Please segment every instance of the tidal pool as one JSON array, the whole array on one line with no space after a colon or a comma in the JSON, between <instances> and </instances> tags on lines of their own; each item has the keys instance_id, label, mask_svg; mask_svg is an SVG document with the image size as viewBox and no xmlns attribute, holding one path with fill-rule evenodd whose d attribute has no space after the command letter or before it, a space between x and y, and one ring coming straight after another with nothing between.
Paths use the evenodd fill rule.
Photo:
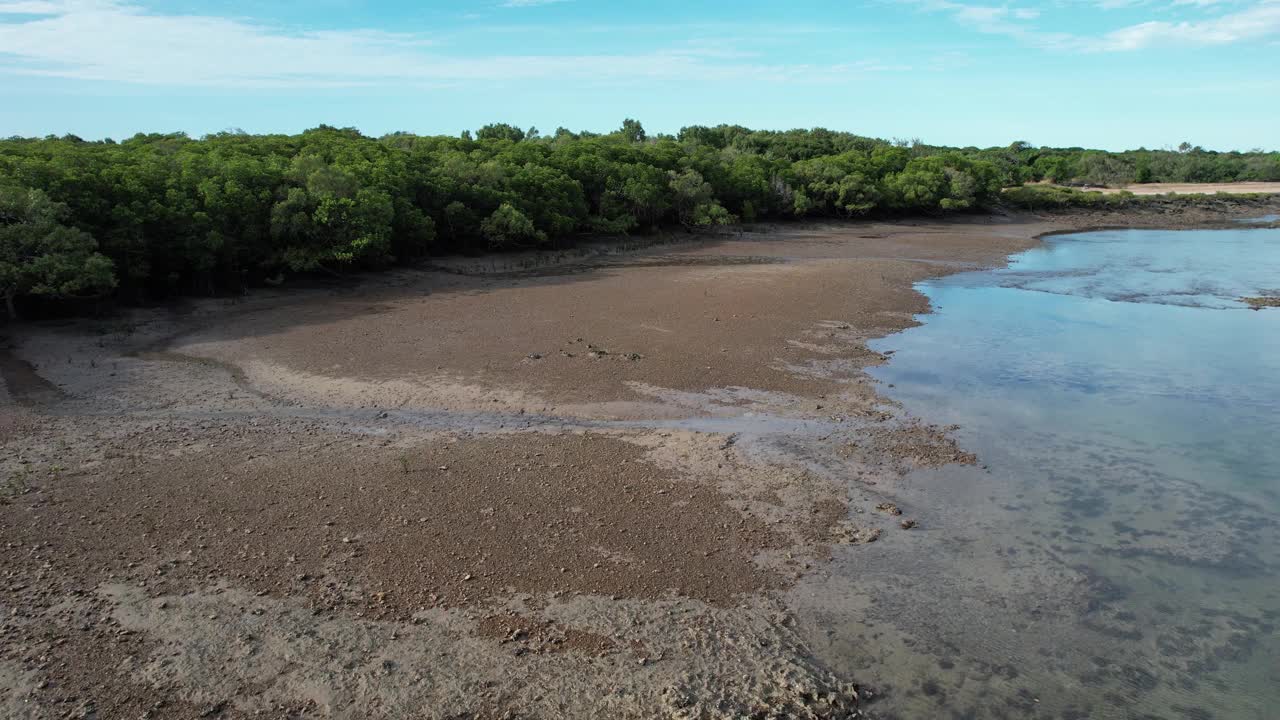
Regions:
<instances>
[{"instance_id":1,"label":"tidal pool","mask_svg":"<svg viewBox=\"0 0 1280 720\"><path fill-rule=\"evenodd\" d=\"M1007 268L955 275L920 284L935 309L919 326L875 343L876 350L894 352L889 363L873 370L887 395L927 422L961 425L955 435L986 467L953 466L914 474L887 491L920 526L838 554L829 577L802 585L792 593L816 653L886 695L871 712L885 718L1139 718L1260 720L1280 717L1280 309L1249 310L1238 298L1280 291L1280 229L1242 229L1211 231L1106 231L1051 237L1042 246L1014 256ZM855 496L880 492L875 487L854 489Z\"/></svg>"}]
</instances>

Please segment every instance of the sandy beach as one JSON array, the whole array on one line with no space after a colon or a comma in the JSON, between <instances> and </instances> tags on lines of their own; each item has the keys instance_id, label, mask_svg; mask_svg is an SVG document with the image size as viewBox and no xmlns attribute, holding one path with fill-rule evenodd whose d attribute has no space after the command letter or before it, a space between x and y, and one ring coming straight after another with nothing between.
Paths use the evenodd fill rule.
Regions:
<instances>
[{"instance_id":1,"label":"sandy beach","mask_svg":"<svg viewBox=\"0 0 1280 720\"><path fill-rule=\"evenodd\" d=\"M823 566L834 544L890 543L914 531L912 507L894 494L895 481L916 468L983 461L881 396L864 368L887 360L865 343L910 326L930 308L912 284L931 276L994 265L1046 234L1095 227L1215 227L1277 211L1280 201L1223 200L1194 207L769 226L624 252L598 251L526 268L457 258L317 289L282 289L127 312L94 321L53 321L12 328L0 362L0 540L6 553L0 585L0 712L4 717L681 718L874 716L875 691L815 660L797 631L786 589Z\"/></svg>"}]
</instances>

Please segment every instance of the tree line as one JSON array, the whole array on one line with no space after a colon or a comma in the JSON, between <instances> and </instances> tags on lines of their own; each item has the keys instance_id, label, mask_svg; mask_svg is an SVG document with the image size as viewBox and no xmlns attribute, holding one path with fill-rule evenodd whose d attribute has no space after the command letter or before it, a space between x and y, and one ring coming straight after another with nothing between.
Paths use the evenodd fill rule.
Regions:
<instances>
[{"instance_id":1,"label":"tree line","mask_svg":"<svg viewBox=\"0 0 1280 720\"><path fill-rule=\"evenodd\" d=\"M769 219L953 212L996 203L1003 188L1044 180L1067 184L1280 180L1280 153L1217 153L1187 146L1175 151L1104 152L1080 149L1037 148L1021 142L1002 148L953 148L876 139L830 130L754 131L738 126L688 127L673 135L648 135L640 123L629 119L613 134L527 131L510 124L493 124L457 137L395 133L374 139L353 129L323 126L295 135L252 135L237 131L192 138L182 134L140 134L123 141L85 141L73 136L0 140L0 284L11 314L21 297L115 297L131 303L178 294L215 294L275 280L284 272L344 272L413 262L431 254L562 246L585 234L621 234L681 226L692 229Z\"/></svg>"}]
</instances>

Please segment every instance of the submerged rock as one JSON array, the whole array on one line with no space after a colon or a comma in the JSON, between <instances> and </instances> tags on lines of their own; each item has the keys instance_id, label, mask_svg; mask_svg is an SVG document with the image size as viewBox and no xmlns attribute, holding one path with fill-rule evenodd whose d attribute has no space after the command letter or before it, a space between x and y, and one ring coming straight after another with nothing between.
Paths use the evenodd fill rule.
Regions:
<instances>
[{"instance_id":1,"label":"submerged rock","mask_svg":"<svg viewBox=\"0 0 1280 720\"><path fill-rule=\"evenodd\" d=\"M1245 303L1254 311L1269 307L1280 307L1280 295L1263 295L1265 296L1243 297L1240 300Z\"/></svg>"}]
</instances>

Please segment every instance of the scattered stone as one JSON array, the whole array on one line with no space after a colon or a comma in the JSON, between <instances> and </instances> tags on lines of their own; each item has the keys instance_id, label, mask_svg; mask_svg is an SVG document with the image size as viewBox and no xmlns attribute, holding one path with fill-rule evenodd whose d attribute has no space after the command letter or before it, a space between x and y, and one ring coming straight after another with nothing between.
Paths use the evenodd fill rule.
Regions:
<instances>
[{"instance_id":1,"label":"scattered stone","mask_svg":"<svg viewBox=\"0 0 1280 720\"><path fill-rule=\"evenodd\" d=\"M882 532L880 528L859 528L847 522L841 522L833 527L830 534L832 542L839 544L853 545L860 544L868 544L878 540Z\"/></svg>"},{"instance_id":2,"label":"scattered stone","mask_svg":"<svg viewBox=\"0 0 1280 720\"><path fill-rule=\"evenodd\" d=\"M909 519L905 519L899 523L900 527L905 530L910 529L917 527L917 521Z\"/></svg>"},{"instance_id":3,"label":"scattered stone","mask_svg":"<svg viewBox=\"0 0 1280 720\"><path fill-rule=\"evenodd\" d=\"M891 515L897 516L902 514L901 509L893 503L888 502L884 502L877 505L876 509L887 513Z\"/></svg>"}]
</instances>

